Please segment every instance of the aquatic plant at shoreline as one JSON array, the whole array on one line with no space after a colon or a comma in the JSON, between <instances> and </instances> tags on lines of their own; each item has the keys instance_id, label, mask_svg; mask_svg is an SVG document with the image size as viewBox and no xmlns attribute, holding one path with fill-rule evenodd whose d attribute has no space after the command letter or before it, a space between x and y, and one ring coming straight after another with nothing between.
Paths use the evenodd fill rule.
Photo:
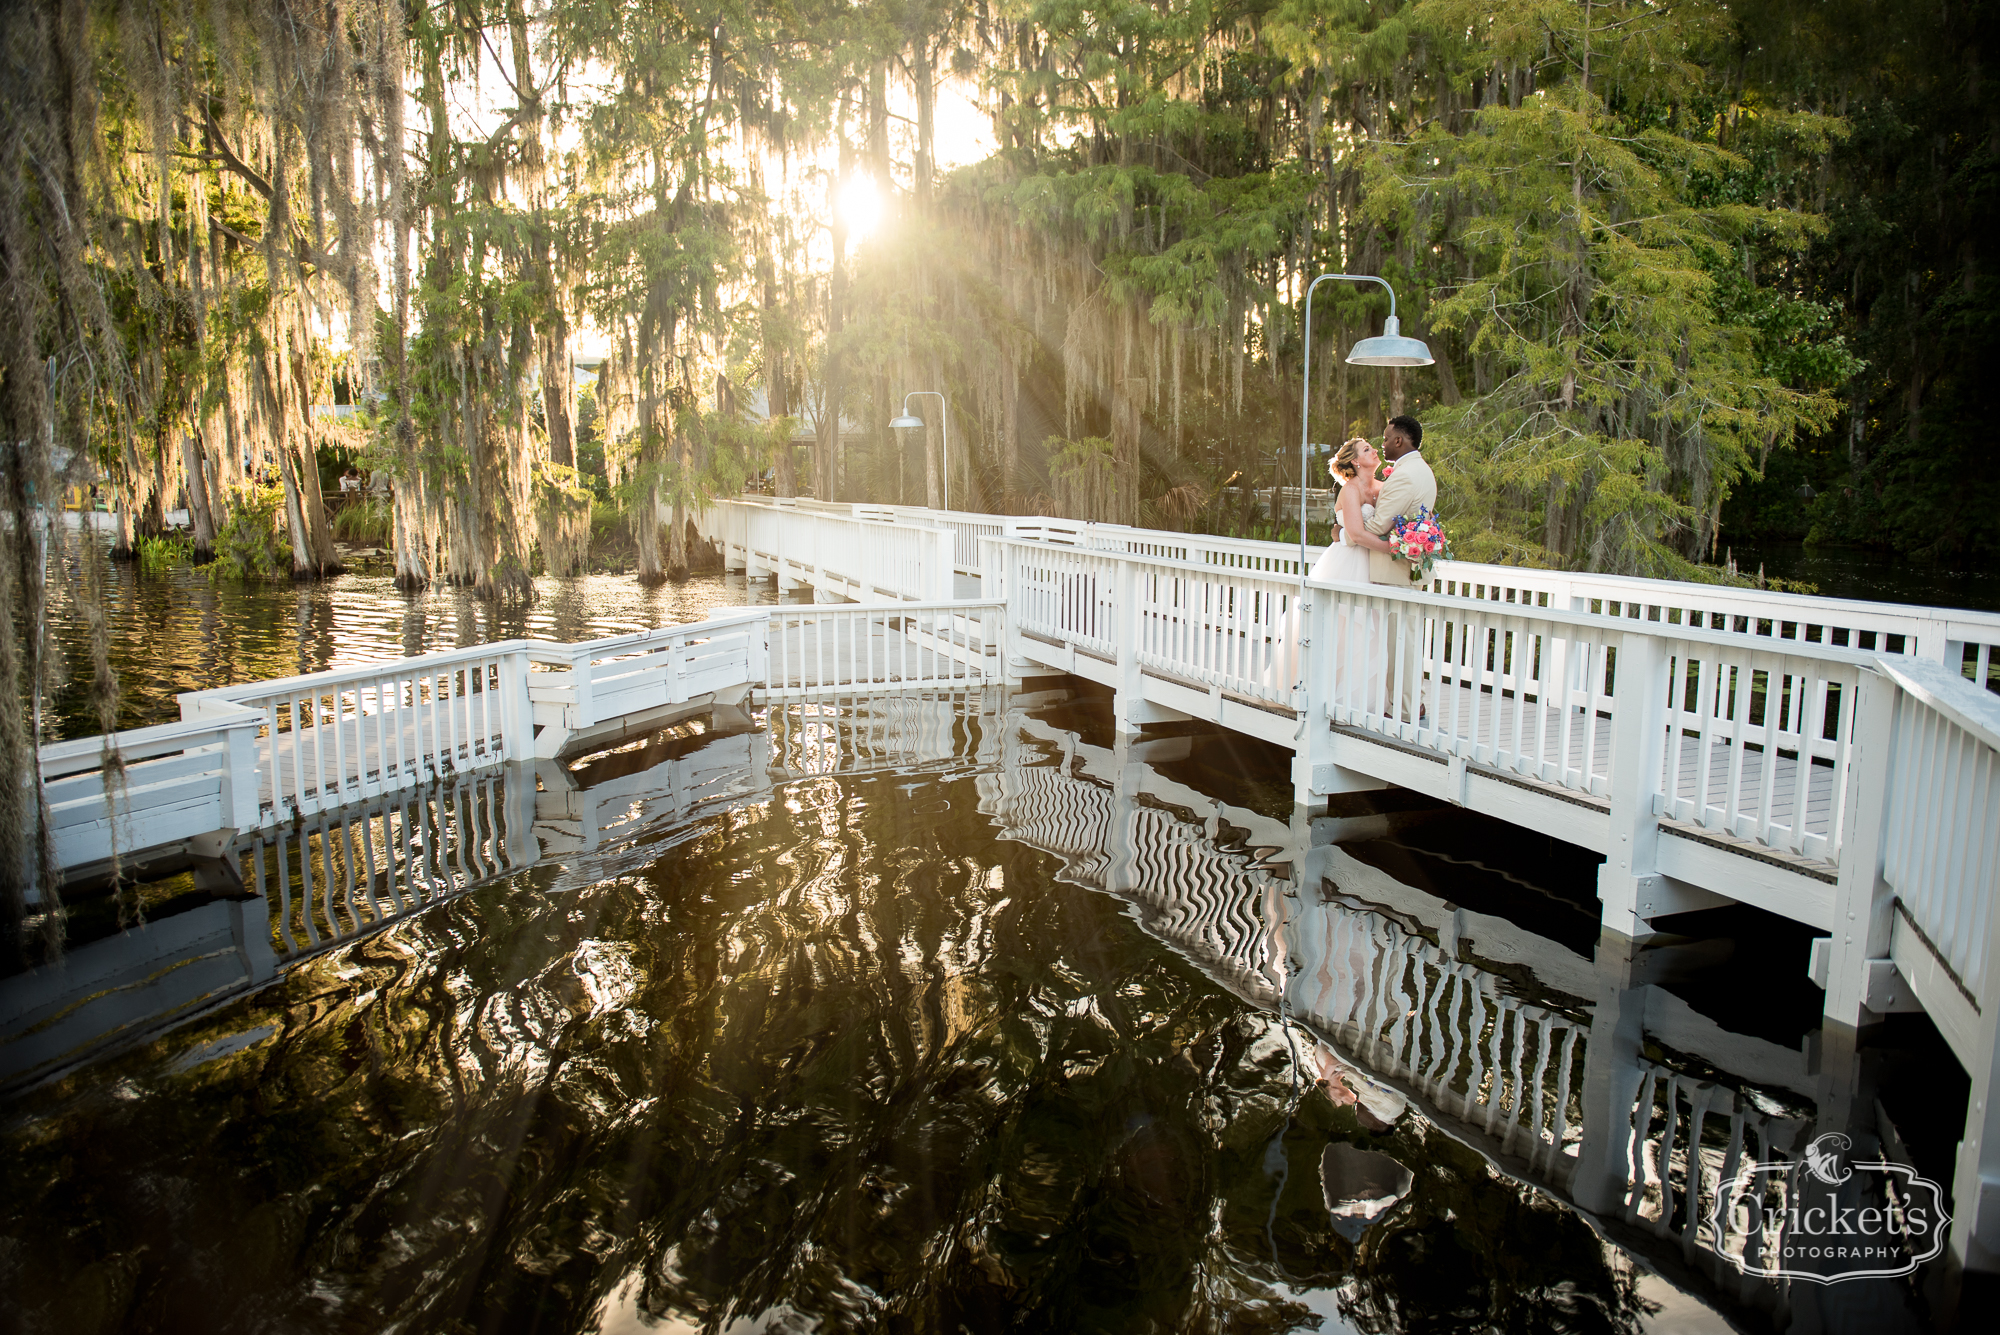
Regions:
<instances>
[{"instance_id":1,"label":"aquatic plant at shoreline","mask_svg":"<svg viewBox=\"0 0 2000 1335\"><path fill-rule=\"evenodd\" d=\"M162 575L175 566L190 561L194 554L194 545L188 537L175 532L159 536L142 536L137 541L137 564L142 574L155 577Z\"/></svg>"},{"instance_id":2,"label":"aquatic plant at shoreline","mask_svg":"<svg viewBox=\"0 0 2000 1335\"><path fill-rule=\"evenodd\" d=\"M231 578L242 580L283 578L290 574L294 562L290 542L280 526L280 512L285 502L284 492L276 486L239 488L232 493L227 520L215 538L215 560L206 567L210 579Z\"/></svg>"},{"instance_id":3,"label":"aquatic plant at shoreline","mask_svg":"<svg viewBox=\"0 0 2000 1335\"><path fill-rule=\"evenodd\" d=\"M391 546L394 518L392 501L388 498L364 495L351 500L334 516L333 526L336 536L349 543Z\"/></svg>"}]
</instances>

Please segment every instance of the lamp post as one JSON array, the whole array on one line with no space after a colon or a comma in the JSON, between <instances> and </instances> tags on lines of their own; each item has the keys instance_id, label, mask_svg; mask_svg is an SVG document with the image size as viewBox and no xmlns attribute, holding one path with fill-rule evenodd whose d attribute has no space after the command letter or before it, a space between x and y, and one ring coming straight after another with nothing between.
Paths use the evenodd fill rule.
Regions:
<instances>
[{"instance_id":1,"label":"lamp post","mask_svg":"<svg viewBox=\"0 0 2000 1335\"><path fill-rule=\"evenodd\" d=\"M1393 288L1379 276L1331 274L1318 275L1312 280L1306 296L1303 329L1303 376L1300 481L1300 546L1302 591L1308 568L1306 531L1309 442L1311 327L1313 293L1319 284L1326 281L1372 282L1380 285L1390 293L1391 310L1385 321L1384 334L1361 340L1352 347L1346 360L1353 365L1398 367L1431 365L1435 361L1425 343L1401 335Z\"/></svg>"},{"instance_id":2,"label":"lamp post","mask_svg":"<svg viewBox=\"0 0 2000 1335\"><path fill-rule=\"evenodd\" d=\"M910 398L926 395L934 395L940 399L940 428L944 467L943 484L943 509L949 512L949 453L947 404L943 393L938 391L914 391L906 394L903 414L893 419L888 426L895 430L923 428L926 424L923 420L910 412Z\"/></svg>"}]
</instances>

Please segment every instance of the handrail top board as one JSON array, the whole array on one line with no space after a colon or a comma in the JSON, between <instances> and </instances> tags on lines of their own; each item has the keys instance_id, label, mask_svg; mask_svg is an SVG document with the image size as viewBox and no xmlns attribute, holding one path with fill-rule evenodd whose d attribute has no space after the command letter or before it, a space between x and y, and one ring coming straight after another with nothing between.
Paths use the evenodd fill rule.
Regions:
<instances>
[{"instance_id":1,"label":"handrail top board","mask_svg":"<svg viewBox=\"0 0 2000 1335\"><path fill-rule=\"evenodd\" d=\"M180 721L50 743L39 748L39 763L45 780L85 771L102 765L108 743L115 743L117 755L126 760L144 759L156 755L220 744L224 732L234 729L252 729L263 724L262 714L242 709L218 716Z\"/></svg>"},{"instance_id":2,"label":"handrail top board","mask_svg":"<svg viewBox=\"0 0 2000 1335\"><path fill-rule=\"evenodd\" d=\"M2000 751L2000 696L1981 688L1948 667L1925 659L1879 659L1879 669L1912 697L1943 716L1996 751Z\"/></svg>"},{"instance_id":3,"label":"handrail top board","mask_svg":"<svg viewBox=\"0 0 2000 1335\"><path fill-rule=\"evenodd\" d=\"M2000 613L1941 606L1900 604L1627 575L1455 561L1439 562L1436 577L1488 585L1523 585L1545 580L1562 580L1628 589L1638 596L1618 601L1660 603L1684 593L1729 600L1770 601L1773 609L1947 624L1949 633L1965 631L2000 634ZM991 514L898 506L885 508L914 519L926 517L943 522L1005 525L1009 523L1062 530L1086 538L1094 534L1109 537L1143 536L1148 541L1166 541L1265 552L1275 559L1297 560L1298 546L1265 540L1141 528L1136 526L1042 516ZM773 503L775 498L743 497L726 502L779 511L802 508ZM1827 617L1802 615L1771 618L1816 624ZM854 504L813 502L807 513L820 513L819 506ZM1307 553L1316 555L1326 548L1309 543ZM857 518L853 522L879 522Z\"/></svg>"},{"instance_id":4,"label":"handrail top board","mask_svg":"<svg viewBox=\"0 0 2000 1335\"><path fill-rule=\"evenodd\" d=\"M1441 608L1473 617L1535 621L1600 632L1612 637L1641 632L1669 641L1739 651L1747 649L1780 657L1800 658L1871 669L1879 656L1877 652L1799 641L1717 631L1658 620L1508 603L1388 585L1360 585L1259 574L1218 575L1188 568L1169 559L1129 553L1092 552L1074 548L1057 548L1025 539L990 539L1027 552L1060 552L1066 557L1149 564L1171 571L1186 571L1190 576L1229 582L1252 582L1282 586L1286 591L1306 590L1384 600L1432 610Z\"/></svg>"}]
</instances>

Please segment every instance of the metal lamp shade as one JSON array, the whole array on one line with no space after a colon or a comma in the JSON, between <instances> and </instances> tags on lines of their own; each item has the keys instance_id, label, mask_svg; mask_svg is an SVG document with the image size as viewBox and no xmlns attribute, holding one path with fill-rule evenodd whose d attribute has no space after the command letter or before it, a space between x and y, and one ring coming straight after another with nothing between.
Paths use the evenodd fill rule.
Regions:
<instances>
[{"instance_id":1,"label":"metal lamp shade","mask_svg":"<svg viewBox=\"0 0 2000 1335\"><path fill-rule=\"evenodd\" d=\"M904 414L893 419L889 424L890 429L917 429L925 426L923 419L909 414Z\"/></svg>"},{"instance_id":2,"label":"metal lamp shade","mask_svg":"<svg viewBox=\"0 0 2000 1335\"><path fill-rule=\"evenodd\" d=\"M1402 336L1398 319L1393 315L1386 318L1383 335L1363 339L1354 345L1347 357L1348 363L1356 365L1398 367L1431 365L1435 361L1429 349L1422 341Z\"/></svg>"}]
</instances>

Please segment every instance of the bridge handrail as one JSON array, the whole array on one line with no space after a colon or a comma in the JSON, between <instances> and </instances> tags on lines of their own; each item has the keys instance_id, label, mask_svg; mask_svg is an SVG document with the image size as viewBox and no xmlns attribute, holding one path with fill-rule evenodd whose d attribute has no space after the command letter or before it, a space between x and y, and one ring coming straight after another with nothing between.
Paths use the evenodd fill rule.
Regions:
<instances>
[{"instance_id":1,"label":"bridge handrail","mask_svg":"<svg viewBox=\"0 0 2000 1335\"><path fill-rule=\"evenodd\" d=\"M704 639L720 633L761 623L768 614L768 608L758 608L719 616L713 614L706 620L584 641L521 641L530 662L573 668L577 664L668 649L683 644L689 639Z\"/></svg>"},{"instance_id":2,"label":"bridge handrail","mask_svg":"<svg viewBox=\"0 0 2000 1335\"><path fill-rule=\"evenodd\" d=\"M1989 664L2000 660L2000 643L2000 614L1966 609L1926 607L1745 588L1731 585L1443 560L1434 567L1433 580L1501 590L1528 589L1577 598L1691 610L1696 602L1711 604L1703 612L1798 625L1800 643L1808 627L1898 635L1920 642L1903 652L1946 661L1951 643L1979 646L1975 670L1983 675ZM1298 576L1297 544L1033 516L1016 516L889 506L899 523L933 520L959 526L1000 527L1000 536L1049 542L1109 552L1129 551L1132 545L1177 544L1202 554L1202 565L1215 564L1209 554L1240 556ZM820 512L859 513L861 507L846 503L798 502ZM1309 545L1306 558L1313 561L1325 548ZM968 565L961 550L959 566Z\"/></svg>"},{"instance_id":3,"label":"bridge handrail","mask_svg":"<svg viewBox=\"0 0 2000 1335\"><path fill-rule=\"evenodd\" d=\"M1880 670L1893 679L1908 696L1920 701L1993 749L2000 752L2000 699L1943 666L1929 661L1885 657L1879 660Z\"/></svg>"},{"instance_id":4,"label":"bridge handrail","mask_svg":"<svg viewBox=\"0 0 2000 1335\"><path fill-rule=\"evenodd\" d=\"M1993 801L2000 793L2000 700L1937 663L1884 659L1880 669L1900 690L1889 756L1881 874L1907 921L1922 934L1924 945L1950 968L1954 983L1978 1006L1990 1005L1988 978L1991 971L1993 900L2000 873L2000 828L1993 819Z\"/></svg>"},{"instance_id":5,"label":"bridge handrail","mask_svg":"<svg viewBox=\"0 0 2000 1335\"><path fill-rule=\"evenodd\" d=\"M1302 584L1307 591L1378 599L1424 609L1445 608L1470 614L1530 618L1569 627L1617 634L1637 630L1671 640L1731 650L1758 646L1739 634L1654 619L1522 604L1494 603L1489 600L1432 591L1428 588L1370 584L1362 585L1306 579ZM1224 582L1251 581L1272 585L1274 592L1299 589L1302 581L1274 574L1191 567L1168 558L1067 548L1075 552L1136 563L1179 578ZM1782 641L1769 652L1869 668L1882 653L1805 641ZM1022 537L987 540L1029 551L1048 549L1050 545Z\"/></svg>"},{"instance_id":6,"label":"bridge handrail","mask_svg":"<svg viewBox=\"0 0 2000 1335\"><path fill-rule=\"evenodd\" d=\"M526 651L546 642L523 639L510 639L485 644L391 659L287 677L239 683L176 694L185 718L190 717L189 709L204 710L216 702L235 706L246 700L299 692L313 687L336 688L373 680L391 673L411 673L462 666L472 660Z\"/></svg>"},{"instance_id":7,"label":"bridge handrail","mask_svg":"<svg viewBox=\"0 0 2000 1335\"><path fill-rule=\"evenodd\" d=\"M246 709L210 717L191 719L46 744L39 749L39 766L45 782L101 768L107 759L108 743L124 763L223 743L230 731L254 729L262 724L262 716Z\"/></svg>"}]
</instances>

